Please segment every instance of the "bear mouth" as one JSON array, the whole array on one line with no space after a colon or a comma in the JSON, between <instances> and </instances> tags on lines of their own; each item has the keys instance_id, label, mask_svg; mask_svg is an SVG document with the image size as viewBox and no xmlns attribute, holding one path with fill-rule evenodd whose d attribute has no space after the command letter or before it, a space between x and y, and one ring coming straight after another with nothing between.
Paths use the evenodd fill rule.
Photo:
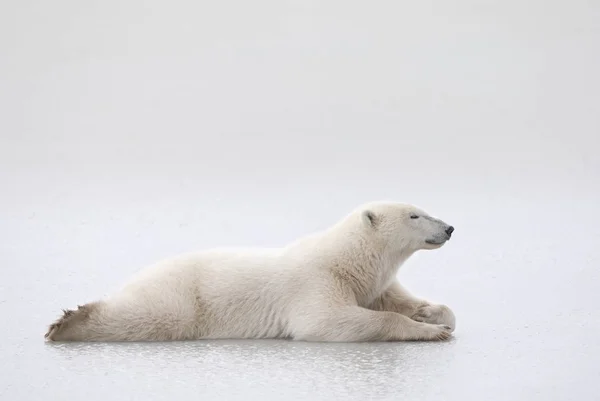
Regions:
<instances>
[{"instance_id":1,"label":"bear mouth","mask_svg":"<svg viewBox=\"0 0 600 401\"><path fill-rule=\"evenodd\" d=\"M424 241L428 244L433 245L439 245L443 244L447 241L446 239L440 240L436 240L430 239L432 240L428 240Z\"/></svg>"}]
</instances>

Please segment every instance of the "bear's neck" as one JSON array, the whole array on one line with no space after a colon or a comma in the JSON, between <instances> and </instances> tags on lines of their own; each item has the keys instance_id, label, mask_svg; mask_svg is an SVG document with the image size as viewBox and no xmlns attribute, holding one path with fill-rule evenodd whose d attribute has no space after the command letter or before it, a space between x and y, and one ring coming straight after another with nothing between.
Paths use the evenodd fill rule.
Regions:
<instances>
[{"instance_id":1,"label":"bear's neck","mask_svg":"<svg viewBox=\"0 0 600 401\"><path fill-rule=\"evenodd\" d=\"M391 249L385 244L378 243L367 237L356 236L346 244L345 249L339 254L341 261L335 268L339 271L339 275L353 290L360 306L368 306L392 284L401 265L414 253L409 246Z\"/></svg>"}]
</instances>

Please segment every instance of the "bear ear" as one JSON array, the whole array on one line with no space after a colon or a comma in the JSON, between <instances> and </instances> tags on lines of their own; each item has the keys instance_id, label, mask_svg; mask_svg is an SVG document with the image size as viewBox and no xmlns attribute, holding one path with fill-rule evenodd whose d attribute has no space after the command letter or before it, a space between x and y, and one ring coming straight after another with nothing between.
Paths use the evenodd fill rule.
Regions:
<instances>
[{"instance_id":1,"label":"bear ear","mask_svg":"<svg viewBox=\"0 0 600 401\"><path fill-rule=\"evenodd\" d=\"M377 215L373 212L370 210L366 210L362 213L362 217L364 224L372 228L376 228L379 223L379 219Z\"/></svg>"}]
</instances>

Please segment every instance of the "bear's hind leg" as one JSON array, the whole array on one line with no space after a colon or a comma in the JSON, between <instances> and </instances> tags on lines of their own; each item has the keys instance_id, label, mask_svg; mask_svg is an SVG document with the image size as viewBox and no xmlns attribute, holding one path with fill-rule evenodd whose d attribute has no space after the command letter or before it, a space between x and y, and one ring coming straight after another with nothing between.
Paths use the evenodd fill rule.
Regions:
<instances>
[{"instance_id":1,"label":"bear's hind leg","mask_svg":"<svg viewBox=\"0 0 600 401\"><path fill-rule=\"evenodd\" d=\"M77 341L88 340L92 334L91 332L90 315L96 312L99 303L92 303L81 306L81 305L75 310L63 309L63 315L50 325L44 337L50 341Z\"/></svg>"}]
</instances>

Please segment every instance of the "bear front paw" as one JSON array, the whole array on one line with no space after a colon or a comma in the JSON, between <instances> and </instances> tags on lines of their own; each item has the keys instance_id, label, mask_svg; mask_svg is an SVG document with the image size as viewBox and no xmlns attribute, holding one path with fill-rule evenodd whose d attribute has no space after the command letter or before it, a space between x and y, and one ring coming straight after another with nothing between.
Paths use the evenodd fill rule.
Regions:
<instances>
[{"instance_id":1,"label":"bear front paw","mask_svg":"<svg viewBox=\"0 0 600 401\"><path fill-rule=\"evenodd\" d=\"M455 329L455 318L454 314L451 309L444 305L425 305L418 308L411 318L413 320L426 323L444 325L450 327L450 331L453 332Z\"/></svg>"}]
</instances>

